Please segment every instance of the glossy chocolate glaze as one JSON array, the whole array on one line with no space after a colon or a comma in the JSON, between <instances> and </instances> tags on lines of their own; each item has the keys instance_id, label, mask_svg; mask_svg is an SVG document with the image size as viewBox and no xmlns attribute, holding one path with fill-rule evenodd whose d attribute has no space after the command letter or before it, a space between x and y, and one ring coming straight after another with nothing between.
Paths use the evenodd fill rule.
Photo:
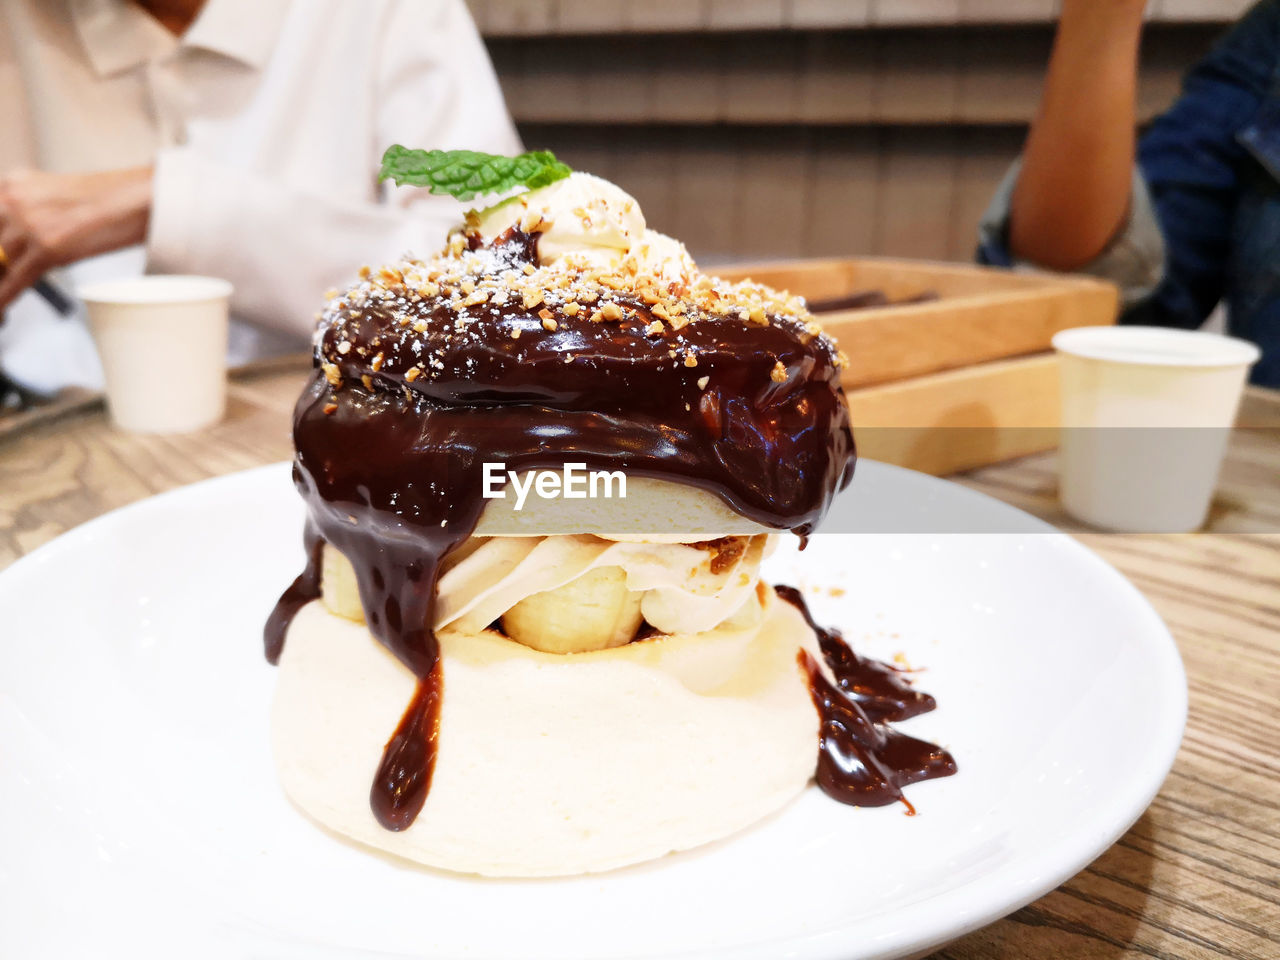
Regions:
<instances>
[{"instance_id":1,"label":"glossy chocolate glaze","mask_svg":"<svg viewBox=\"0 0 1280 960\"><path fill-rule=\"evenodd\" d=\"M833 344L796 316L770 315L764 323L743 316L702 314L680 326L657 323L651 306L639 296L620 291L610 297L621 306L618 319L595 321L553 302L526 308L520 298L465 306L409 289L396 272L375 295L344 299L328 314L317 350L317 371L298 402L294 416L295 478L317 537L341 551L353 564L369 629L420 679L414 699L387 746L372 789L371 805L382 826L395 831L409 826L423 806L431 778L439 705L444 694L433 624L436 583L442 560L473 531L482 511L483 463L500 461L513 471L575 463L682 483L713 492L741 515L768 526L808 534L852 475L855 452ZM537 265L536 239L513 229L483 250L494 274ZM267 629L267 656L277 655L288 620L316 585L306 574L285 594Z\"/></svg>"},{"instance_id":2,"label":"glossy chocolate glaze","mask_svg":"<svg viewBox=\"0 0 1280 960\"><path fill-rule=\"evenodd\" d=\"M430 785L439 730L440 700L442 695L441 664L438 657L428 675L420 680L410 704L386 746L370 791L370 803L375 816L385 828L395 831L403 830L411 825L424 805Z\"/></svg>"},{"instance_id":3,"label":"glossy chocolate glaze","mask_svg":"<svg viewBox=\"0 0 1280 960\"><path fill-rule=\"evenodd\" d=\"M264 650L267 660L273 665L277 663L283 648L286 632L297 612L308 603L318 598L321 593L322 552L324 543L309 520L304 527L304 544L307 560L304 570L282 594L272 611L264 628ZM295 482L297 478L296 465L294 470Z\"/></svg>"},{"instance_id":4,"label":"glossy chocolate glaze","mask_svg":"<svg viewBox=\"0 0 1280 960\"><path fill-rule=\"evenodd\" d=\"M902 787L919 781L953 775L957 769L954 759L942 748L904 734L886 725L932 710L937 705L932 697L913 688L899 669L855 654L837 630L817 626L801 593L793 587L775 586L778 596L798 609L818 637L823 656L836 681L828 680L810 654L802 649L797 657L809 679L810 691L821 720L816 780L823 791L840 802L860 806L881 806L901 800L912 814L914 810L902 794Z\"/></svg>"}]
</instances>

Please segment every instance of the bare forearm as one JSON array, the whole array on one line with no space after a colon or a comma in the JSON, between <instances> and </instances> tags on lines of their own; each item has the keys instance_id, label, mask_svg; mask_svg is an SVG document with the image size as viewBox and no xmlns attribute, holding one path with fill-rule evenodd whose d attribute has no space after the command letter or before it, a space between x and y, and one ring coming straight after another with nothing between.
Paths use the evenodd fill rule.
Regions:
<instances>
[{"instance_id":1,"label":"bare forearm","mask_svg":"<svg viewBox=\"0 0 1280 960\"><path fill-rule=\"evenodd\" d=\"M1012 198L1009 245L1014 256L1060 270L1074 270L1100 255L1127 215L1135 150L1137 60L1145 0L1065 0L1041 104L1025 146L1023 167Z\"/></svg>"}]
</instances>

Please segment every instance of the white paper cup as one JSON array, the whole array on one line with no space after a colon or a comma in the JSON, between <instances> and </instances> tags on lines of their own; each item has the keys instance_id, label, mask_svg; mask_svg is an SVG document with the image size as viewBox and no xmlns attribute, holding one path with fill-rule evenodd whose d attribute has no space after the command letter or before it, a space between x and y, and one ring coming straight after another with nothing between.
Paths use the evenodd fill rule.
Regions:
<instances>
[{"instance_id":1,"label":"white paper cup","mask_svg":"<svg viewBox=\"0 0 1280 960\"><path fill-rule=\"evenodd\" d=\"M120 429L143 433L177 433L193 431L220 420L225 410L228 301L233 288L227 281L208 277L155 275L93 283L77 290L87 309L89 323L102 361L108 406L112 420Z\"/></svg>"},{"instance_id":2,"label":"white paper cup","mask_svg":"<svg viewBox=\"0 0 1280 960\"><path fill-rule=\"evenodd\" d=\"M1052 341L1060 357L1062 417L1060 452L1060 498L1066 513L1092 526L1124 532L1185 532L1200 528L1206 519L1248 371L1261 354L1253 343L1216 334L1151 327L1079 327L1057 333Z\"/></svg>"}]
</instances>

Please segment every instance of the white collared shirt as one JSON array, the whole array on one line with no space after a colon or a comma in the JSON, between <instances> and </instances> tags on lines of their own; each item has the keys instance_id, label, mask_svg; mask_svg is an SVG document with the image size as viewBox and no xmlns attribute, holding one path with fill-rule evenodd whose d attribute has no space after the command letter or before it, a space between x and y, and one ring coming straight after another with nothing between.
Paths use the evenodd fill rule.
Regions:
<instances>
[{"instance_id":1,"label":"white collared shirt","mask_svg":"<svg viewBox=\"0 0 1280 960\"><path fill-rule=\"evenodd\" d=\"M389 144L513 153L521 149L488 57L462 0L209 0L184 37L176 38L131 0L0 0L0 170L24 165L65 172L113 169L154 163L153 205L145 256L148 271L216 275L233 281L233 314L299 338L309 335L325 290L347 282L361 264L383 262L409 251L433 253L462 212L455 200L377 184L378 159Z\"/></svg>"}]
</instances>

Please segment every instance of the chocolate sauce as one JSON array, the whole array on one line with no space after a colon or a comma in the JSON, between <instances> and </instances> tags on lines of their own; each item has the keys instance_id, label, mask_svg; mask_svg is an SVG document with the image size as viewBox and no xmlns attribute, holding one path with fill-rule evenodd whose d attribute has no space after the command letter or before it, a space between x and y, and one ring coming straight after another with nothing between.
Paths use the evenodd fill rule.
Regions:
<instances>
[{"instance_id":1,"label":"chocolate sauce","mask_svg":"<svg viewBox=\"0 0 1280 960\"><path fill-rule=\"evenodd\" d=\"M372 810L381 825L388 830L399 831L406 829L413 823L425 803L434 766L436 744L438 739L440 700L442 695L441 666L438 657L430 672L418 682L414 697L386 747L372 786L370 798Z\"/></svg>"},{"instance_id":2,"label":"chocolate sauce","mask_svg":"<svg viewBox=\"0 0 1280 960\"><path fill-rule=\"evenodd\" d=\"M324 542L316 532L309 520L304 527L304 544L307 556L305 569L282 594L272 611L264 628L264 645L266 658L272 665L277 664L283 648L286 632L297 612L308 603L320 597L321 589L322 553Z\"/></svg>"},{"instance_id":3,"label":"chocolate sauce","mask_svg":"<svg viewBox=\"0 0 1280 960\"><path fill-rule=\"evenodd\" d=\"M903 787L915 782L953 775L957 769L954 759L942 748L906 735L886 725L890 722L903 720L934 709L936 703L930 695L915 691L898 669L854 654L838 631L817 626L801 593L793 587L775 586L778 596L798 609L817 636L825 660L837 683L831 684L808 651L801 650L797 658L809 677L810 691L821 720L816 781L824 792L842 803L859 806L881 806L901 800L914 815L914 809L901 793Z\"/></svg>"},{"instance_id":4,"label":"chocolate sauce","mask_svg":"<svg viewBox=\"0 0 1280 960\"><path fill-rule=\"evenodd\" d=\"M420 678L417 693L385 750L370 796L375 815L387 829L405 829L420 811L430 782L442 689L433 625L436 584L442 560L472 533L483 509L483 464L502 461L509 471L560 467L568 461L691 485L714 493L739 514L764 525L808 535L853 474L854 448L833 345L795 316L770 316L765 324L734 315L702 315L681 326L657 324L648 304L629 294L614 297L626 307L621 321L595 322L557 306L524 307L520 297L470 306L462 316L444 296L425 296L401 287L384 296L346 303L331 314L317 348L317 370L299 400L294 414L295 478L316 535L351 560L370 632ZM268 623L267 654L273 660L292 614L318 590L318 560L287 592ZM513 228L488 248L494 273L537 262L536 239Z\"/></svg>"}]
</instances>

